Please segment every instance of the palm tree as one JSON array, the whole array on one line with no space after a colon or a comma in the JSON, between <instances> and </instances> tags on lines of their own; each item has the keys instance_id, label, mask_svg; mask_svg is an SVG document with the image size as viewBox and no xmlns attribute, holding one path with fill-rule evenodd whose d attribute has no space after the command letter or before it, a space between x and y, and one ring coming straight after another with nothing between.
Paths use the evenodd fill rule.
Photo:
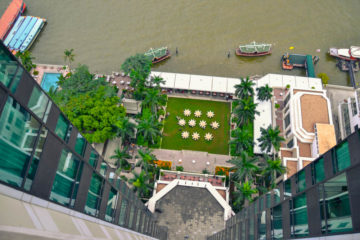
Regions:
<instances>
[{"instance_id":1,"label":"palm tree","mask_svg":"<svg viewBox=\"0 0 360 240\"><path fill-rule=\"evenodd\" d=\"M36 64L34 64L32 60L35 59L27 49L26 51L22 52L19 51L14 55L20 59L22 64L27 71L30 72L37 67ZM34 75L36 75L39 73L36 71L34 71Z\"/></svg>"},{"instance_id":2,"label":"palm tree","mask_svg":"<svg viewBox=\"0 0 360 240\"><path fill-rule=\"evenodd\" d=\"M134 191L138 193L138 197L144 199L148 199L150 195L151 191L153 187L152 184L149 183L149 178L145 171L141 171L140 174L139 174L134 171L131 173L133 174L133 178L131 179L129 179L129 183L132 184Z\"/></svg>"},{"instance_id":3,"label":"palm tree","mask_svg":"<svg viewBox=\"0 0 360 240\"><path fill-rule=\"evenodd\" d=\"M249 180L253 180L255 173L258 169L257 163L258 161L259 160L255 157L251 157L244 151L242 151L239 157L235 157L230 160L226 161L229 163L233 164L234 166L230 168L230 171L236 170L235 171L232 176L234 180L238 181L239 182L244 182Z\"/></svg>"},{"instance_id":4,"label":"palm tree","mask_svg":"<svg viewBox=\"0 0 360 240\"><path fill-rule=\"evenodd\" d=\"M125 169L129 167L130 165L128 161L126 160L133 158L128 154L127 149L128 148L123 148L125 149L121 150L118 148L114 151L114 155L111 156L110 159L115 159L116 161L117 172L119 173L122 169Z\"/></svg>"},{"instance_id":5,"label":"palm tree","mask_svg":"<svg viewBox=\"0 0 360 240\"><path fill-rule=\"evenodd\" d=\"M234 184L237 190L233 192L232 204L235 211L238 211L242 209L243 205L246 200L250 202L254 201L253 200L252 195L257 193L258 192L257 189L253 189L252 186L253 185L252 182L249 182L247 181L242 184L237 183L235 182Z\"/></svg>"},{"instance_id":6,"label":"palm tree","mask_svg":"<svg viewBox=\"0 0 360 240\"><path fill-rule=\"evenodd\" d=\"M253 86L256 84L248 78L250 77L245 78L247 79L240 78L241 82L241 83L234 86L235 88L235 96L240 99L246 99L250 97L254 94Z\"/></svg>"},{"instance_id":7,"label":"palm tree","mask_svg":"<svg viewBox=\"0 0 360 240\"><path fill-rule=\"evenodd\" d=\"M235 150L234 154L237 155L238 155L243 151L249 151L249 150L253 144L253 140L249 130L244 127L240 128L236 128L233 133L234 133L234 138L229 141L229 144L232 145L232 144L235 145Z\"/></svg>"},{"instance_id":8,"label":"palm tree","mask_svg":"<svg viewBox=\"0 0 360 240\"><path fill-rule=\"evenodd\" d=\"M73 49L69 49L71 50L65 49L64 54L64 61L67 62L68 62L69 69L71 72L71 64L74 60L75 55L74 55L73 51L75 50Z\"/></svg>"},{"instance_id":9,"label":"palm tree","mask_svg":"<svg viewBox=\"0 0 360 240\"><path fill-rule=\"evenodd\" d=\"M137 132L137 136L142 136L144 140L148 145L153 144L154 144L157 137L161 135L160 131L161 125L153 116L139 120L138 121Z\"/></svg>"},{"instance_id":10,"label":"palm tree","mask_svg":"<svg viewBox=\"0 0 360 240\"><path fill-rule=\"evenodd\" d=\"M237 119L237 125L239 126L243 126L248 124L254 120L256 114L259 115L259 113L260 112L256 111L257 104L254 103L252 98L247 98L249 99L242 99L238 100L238 104L233 111L233 114L235 114Z\"/></svg>"},{"instance_id":11,"label":"palm tree","mask_svg":"<svg viewBox=\"0 0 360 240\"><path fill-rule=\"evenodd\" d=\"M267 165L263 171L262 172L263 176L268 177L270 183L270 187L273 188L276 186L275 179L276 181L277 176L285 173L287 168L282 165L282 161L281 159L277 159L273 160L268 157L270 156L265 155L265 160L266 158Z\"/></svg>"},{"instance_id":12,"label":"palm tree","mask_svg":"<svg viewBox=\"0 0 360 240\"><path fill-rule=\"evenodd\" d=\"M143 171L144 171L147 173L151 172L155 160L156 162L157 158L156 157L153 153L152 155L152 150L151 150L147 148L143 149L139 149L138 151L138 155L135 157L139 159L136 164L137 167L141 167Z\"/></svg>"},{"instance_id":13,"label":"palm tree","mask_svg":"<svg viewBox=\"0 0 360 240\"><path fill-rule=\"evenodd\" d=\"M260 143L260 146L261 150L267 152L267 153L271 152L271 149L274 149L274 158L276 152L279 151L281 144L281 142L285 140L282 136L278 135L280 134L280 130L278 126L277 127L273 129L270 124L267 129L261 128L260 129L261 133L261 137L257 139Z\"/></svg>"},{"instance_id":14,"label":"palm tree","mask_svg":"<svg viewBox=\"0 0 360 240\"><path fill-rule=\"evenodd\" d=\"M127 117L125 117L118 123L120 124L116 126L116 131L117 131L116 135L121 138L123 147L124 146L127 146L130 142L131 138L134 138L135 136L136 124L130 121L131 120Z\"/></svg>"},{"instance_id":15,"label":"palm tree","mask_svg":"<svg viewBox=\"0 0 360 240\"><path fill-rule=\"evenodd\" d=\"M150 88L145 91L145 97L141 104L145 107L149 107L154 115L157 116L157 109L159 105L165 105L166 100L165 95L162 95L159 90L159 89L154 88Z\"/></svg>"},{"instance_id":16,"label":"palm tree","mask_svg":"<svg viewBox=\"0 0 360 240\"><path fill-rule=\"evenodd\" d=\"M273 89L268 86L268 84L265 85L267 86L262 86L262 87L255 89L257 90L258 98L261 101L266 101L270 100L273 95L272 94Z\"/></svg>"},{"instance_id":17,"label":"palm tree","mask_svg":"<svg viewBox=\"0 0 360 240\"><path fill-rule=\"evenodd\" d=\"M162 78L158 76L154 76L156 77L151 78L150 82L151 86L155 85L155 87L159 89L160 88L160 84L165 84L165 80Z\"/></svg>"}]
</instances>

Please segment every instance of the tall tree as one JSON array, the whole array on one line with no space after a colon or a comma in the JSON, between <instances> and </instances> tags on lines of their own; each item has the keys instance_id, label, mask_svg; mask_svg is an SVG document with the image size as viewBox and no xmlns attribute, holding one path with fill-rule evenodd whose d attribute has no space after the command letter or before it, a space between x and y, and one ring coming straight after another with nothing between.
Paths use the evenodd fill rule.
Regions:
<instances>
[{"instance_id":1,"label":"tall tree","mask_svg":"<svg viewBox=\"0 0 360 240\"><path fill-rule=\"evenodd\" d=\"M232 138L229 142L230 145L234 145L235 149L234 154L237 155L244 151L249 151L251 148L253 144L253 140L251 135L248 129L244 127L238 127L240 128L236 128L233 133L234 133L233 140Z\"/></svg>"},{"instance_id":2,"label":"tall tree","mask_svg":"<svg viewBox=\"0 0 360 240\"><path fill-rule=\"evenodd\" d=\"M75 54L73 53L74 51L74 49L65 49L64 52L64 61L68 63L68 66L71 73L71 64L74 60Z\"/></svg>"},{"instance_id":3,"label":"tall tree","mask_svg":"<svg viewBox=\"0 0 360 240\"><path fill-rule=\"evenodd\" d=\"M121 138L122 145L124 146L128 146L131 140L131 139L135 137L136 124L130 121L131 120L127 117L122 117L118 123L117 121L115 126L116 128L116 136Z\"/></svg>"},{"instance_id":4,"label":"tall tree","mask_svg":"<svg viewBox=\"0 0 360 240\"><path fill-rule=\"evenodd\" d=\"M253 180L255 176L254 174L256 170L258 170L257 164L258 160L257 157L252 157L248 155L244 150L240 155L239 157L234 157L226 162L233 164L234 166L230 168L230 171L236 170L235 171L232 176L234 181L243 182Z\"/></svg>"},{"instance_id":5,"label":"tall tree","mask_svg":"<svg viewBox=\"0 0 360 240\"><path fill-rule=\"evenodd\" d=\"M261 101L266 101L270 100L273 95L272 94L273 89L268 86L268 84L265 85L267 86L262 86L262 87L255 89L257 90L258 98Z\"/></svg>"},{"instance_id":6,"label":"tall tree","mask_svg":"<svg viewBox=\"0 0 360 240\"><path fill-rule=\"evenodd\" d=\"M280 130L278 126L275 127L277 128L272 128L272 126L270 124L267 129L261 128L260 129L261 133L261 137L257 139L260 143L260 146L261 150L267 152L267 153L271 152L272 149L274 149L274 158L276 152L279 151L281 144L285 139L281 136L280 135Z\"/></svg>"},{"instance_id":7,"label":"tall tree","mask_svg":"<svg viewBox=\"0 0 360 240\"><path fill-rule=\"evenodd\" d=\"M146 148L142 149L139 149L138 154L136 157L138 160L136 164L137 167L141 167L148 175L153 169L154 163L157 159L155 155L154 155L150 149Z\"/></svg>"},{"instance_id":8,"label":"tall tree","mask_svg":"<svg viewBox=\"0 0 360 240\"><path fill-rule=\"evenodd\" d=\"M27 50L23 52L18 51L15 55L18 59L19 58L22 64L27 71L30 72L37 67L37 65L33 63L34 57L32 57L31 52L30 52ZM38 72L36 71L34 71L34 75L38 75Z\"/></svg>"},{"instance_id":9,"label":"tall tree","mask_svg":"<svg viewBox=\"0 0 360 240\"><path fill-rule=\"evenodd\" d=\"M129 167L130 165L131 164L127 161L132 158L131 157L128 153L127 150L128 150L126 146L125 148L121 150L118 148L114 151L114 155L111 156L110 159L114 159L116 160L116 164L117 170L116 170L118 174L120 173L122 169L125 169Z\"/></svg>"},{"instance_id":10,"label":"tall tree","mask_svg":"<svg viewBox=\"0 0 360 240\"><path fill-rule=\"evenodd\" d=\"M266 154L266 158L267 165L263 171L263 176L268 176L270 181L270 187L273 188L276 186L276 182L275 182L277 175L280 175L286 172L286 166L285 168L282 164L282 160L280 159L271 160Z\"/></svg>"},{"instance_id":11,"label":"tall tree","mask_svg":"<svg viewBox=\"0 0 360 240\"><path fill-rule=\"evenodd\" d=\"M166 97L160 93L160 90L155 88L150 88L145 91L145 97L141 104L142 104L143 107L147 107L150 108L152 113L156 116L157 116L157 110L158 106L162 106L165 105L166 101Z\"/></svg>"},{"instance_id":12,"label":"tall tree","mask_svg":"<svg viewBox=\"0 0 360 240\"><path fill-rule=\"evenodd\" d=\"M137 136L142 136L146 144L149 145L154 144L157 137L161 135L160 131L161 125L162 124L157 121L156 116L148 116L143 114L142 118L138 121L137 132Z\"/></svg>"},{"instance_id":13,"label":"tall tree","mask_svg":"<svg viewBox=\"0 0 360 240\"><path fill-rule=\"evenodd\" d=\"M151 87L155 86L154 87L159 89L161 84L164 84L165 82L165 80L159 76L153 76L155 77L151 77L150 81L150 85Z\"/></svg>"},{"instance_id":14,"label":"tall tree","mask_svg":"<svg viewBox=\"0 0 360 240\"><path fill-rule=\"evenodd\" d=\"M249 77L245 78L247 79L241 78L239 79L241 80L240 84L235 85L235 96L240 99L247 99L252 96L253 96L254 92L253 87L255 84L254 82L249 79Z\"/></svg>"},{"instance_id":15,"label":"tall tree","mask_svg":"<svg viewBox=\"0 0 360 240\"><path fill-rule=\"evenodd\" d=\"M258 192L257 189L252 188L252 182L249 182L247 181L242 184L236 183L237 182L234 183L235 187L237 190L233 192L232 201L233 209L238 212L239 211L243 208L243 205L245 201L249 201L251 203L253 200L252 196Z\"/></svg>"},{"instance_id":16,"label":"tall tree","mask_svg":"<svg viewBox=\"0 0 360 240\"><path fill-rule=\"evenodd\" d=\"M137 192L139 198L144 199L142 200L149 199L152 188L152 184L149 183L149 178L145 171L141 171L140 174L137 173L133 171L133 178L129 179L129 183L132 184L134 191Z\"/></svg>"},{"instance_id":17,"label":"tall tree","mask_svg":"<svg viewBox=\"0 0 360 240\"><path fill-rule=\"evenodd\" d=\"M237 123L238 126L243 126L248 124L254 120L256 114L259 115L259 112L256 110L257 104L254 103L252 98L248 98L246 99L241 99L236 101L238 101L238 105L234 108L233 113L234 114L236 115Z\"/></svg>"}]
</instances>

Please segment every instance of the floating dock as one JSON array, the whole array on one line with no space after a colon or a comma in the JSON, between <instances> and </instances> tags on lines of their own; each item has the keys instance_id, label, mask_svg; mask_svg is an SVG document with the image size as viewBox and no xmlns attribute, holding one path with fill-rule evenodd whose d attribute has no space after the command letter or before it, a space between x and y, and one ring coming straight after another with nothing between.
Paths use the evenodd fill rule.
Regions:
<instances>
[{"instance_id":1,"label":"floating dock","mask_svg":"<svg viewBox=\"0 0 360 240\"><path fill-rule=\"evenodd\" d=\"M282 68L286 70L292 70L294 67L305 68L307 77L311 77L315 78L316 77L315 73L314 66L319 60L320 59L316 56L309 55L293 54L284 54L282 58Z\"/></svg>"},{"instance_id":2,"label":"floating dock","mask_svg":"<svg viewBox=\"0 0 360 240\"><path fill-rule=\"evenodd\" d=\"M0 40L4 40L7 35L9 31L15 23L16 21L19 17L25 10L26 8L26 4L22 1L24 0L13 0L9 5L0 19Z\"/></svg>"}]
</instances>

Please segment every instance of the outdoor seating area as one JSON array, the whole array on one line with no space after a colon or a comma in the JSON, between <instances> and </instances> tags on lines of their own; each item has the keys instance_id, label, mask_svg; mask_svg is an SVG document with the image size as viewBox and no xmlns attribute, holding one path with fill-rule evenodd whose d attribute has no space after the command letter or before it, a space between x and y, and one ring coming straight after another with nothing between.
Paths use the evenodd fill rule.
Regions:
<instances>
[{"instance_id":1,"label":"outdoor seating area","mask_svg":"<svg viewBox=\"0 0 360 240\"><path fill-rule=\"evenodd\" d=\"M225 184L225 176L212 175L204 174L199 174L183 172L170 171L166 170L161 170L161 174L160 175L159 180L171 182L175 179L185 180L190 181L207 182L213 185L213 186L222 187L226 187Z\"/></svg>"}]
</instances>

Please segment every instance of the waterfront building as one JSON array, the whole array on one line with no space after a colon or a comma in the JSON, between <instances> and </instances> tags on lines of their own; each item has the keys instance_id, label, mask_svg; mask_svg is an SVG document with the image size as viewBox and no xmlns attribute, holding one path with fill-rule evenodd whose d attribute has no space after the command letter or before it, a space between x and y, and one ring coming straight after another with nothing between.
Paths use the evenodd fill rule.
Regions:
<instances>
[{"instance_id":1,"label":"waterfront building","mask_svg":"<svg viewBox=\"0 0 360 240\"><path fill-rule=\"evenodd\" d=\"M360 90L356 90L354 91L354 95L353 97L349 97L340 102L338 106L339 126L341 137L341 139L344 139L349 135L358 129L360 125Z\"/></svg>"},{"instance_id":2,"label":"waterfront building","mask_svg":"<svg viewBox=\"0 0 360 240\"><path fill-rule=\"evenodd\" d=\"M78 131L43 90L0 41L0 211L0 235L12 239L60 238L81 239L167 239L167 229L158 225L152 214L146 207L115 173L115 169L111 168Z\"/></svg>"},{"instance_id":3,"label":"waterfront building","mask_svg":"<svg viewBox=\"0 0 360 240\"><path fill-rule=\"evenodd\" d=\"M254 153L261 154L266 153L261 150L257 139L261 136L261 128L273 127L278 126L285 141L281 146L279 154L283 162L283 165L287 167L287 172L285 178L290 177L336 144L336 139L331 110L330 101L326 95L326 91L322 87L321 80L317 78L311 78L273 74L269 74L257 80L254 89L267 85L273 89L273 97L271 101L260 101L255 96L255 101L258 105L257 110L260 114L255 117L254 126L254 143L255 141Z\"/></svg>"},{"instance_id":4,"label":"waterfront building","mask_svg":"<svg viewBox=\"0 0 360 240\"><path fill-rule=\"evenodd\" d=\"M261 196L227 221L225 229L207 237L207 240L223 240L244 239L248 240L261 239L342 239L347 240L360 238L360 194L360 186L359 182L360 170L360 131L358 129L347 138L323 154L285 181L281 181L276 188Z\"/></svg>"}]
</instances>

